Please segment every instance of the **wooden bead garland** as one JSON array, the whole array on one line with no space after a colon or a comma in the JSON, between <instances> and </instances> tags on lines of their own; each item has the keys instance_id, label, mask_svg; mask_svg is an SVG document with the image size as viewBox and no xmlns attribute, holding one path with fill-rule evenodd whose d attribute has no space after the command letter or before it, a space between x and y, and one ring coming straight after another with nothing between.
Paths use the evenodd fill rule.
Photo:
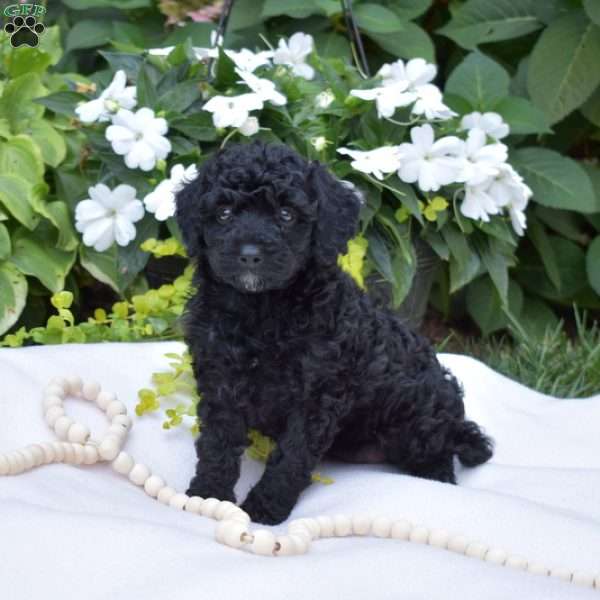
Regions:
<instances>
[{"instance_id":1,"label":"wooden bead garland","mask_svg":"<svg viewBox=\"0 0 600 600\"><path fill-rule=\"evenodd\" d=\"M132 425L125 405L112 393L103 391L97 382L84 382L77 376L54 378L46 388L42 405L47 423L61 441L45 442L0 455L0 476L16 475L44 464L61 463L90 465L109 460L114 471L126 477L134 484L143 488L147 495L170 507L219 521L215 531L216 540L232 548L248 548L255 554L266 556L292 556L307 552L313 540L321 538L356 536L370 536L393 539L428 545L482 560L492 564L526 571L539 576L548 576L578 585L600 590L600 576L558 567L551 568L516 555L509 555L503 548L489 547L484 543L440 529L431 529L402 519L393 520L384 516L340 514L299 519L289 522L287 535L279 535L268 529L249 530L250 518L241 508L231 502L213 498L189 497L168 486L160 476L152 473L149 467L136 461L122 449ZM99 441L91 439L89 427L73 420L65 414L63 400L68 397L77 397L95 403L107 416L111 423L104 437Z\"/></svg>"}]
</instances>

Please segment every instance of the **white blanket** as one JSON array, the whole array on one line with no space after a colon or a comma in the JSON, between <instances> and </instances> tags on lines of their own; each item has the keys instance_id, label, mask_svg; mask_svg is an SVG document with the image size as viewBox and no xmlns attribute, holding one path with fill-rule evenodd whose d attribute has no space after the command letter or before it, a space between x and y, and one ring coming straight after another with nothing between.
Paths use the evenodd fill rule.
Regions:
<instances>
[{"instance_id":1,"label":"white blanket","mask_svg":"<svg viewBox=\"0 0 600 600\"><path fill-rule=\"evenodd\" d=\"M392 540L351 538L315 541L306 556L267 558L225 547L213 540L215 521L162 506L104 464L92 466L48 465L15 477L0 477L0 597L4 600L135 600L139 599L276 600L361 600L408 599L445 600L570 599L599 598L600 590L588 590L553 578L531 575L426 546ZM336 481L330 485L315 483L302 494L291 518L325 514L370 512L451 530L542 563L600 574L600 396L584 400L555 400L524 388L468 357L442 354L442 360L464 383L468 416L481 424L496 439L496 453L490 464L460 473L458 487L404 476L388 465L360 466L327 461L318 470ZM44 422L41 406L41 389L52 376L74 373L100 382L103 388L117 393L136 420L125 449L183 492L194 470L195 458L192 436L184 430L162 430L160 414L135 418L138 389L150 386L150 373L167 369L166 352L182 351L182 344L170 343L73 345L0 350L0 453L54 437ZM107 423L98 409L76 400L66 400L67 411L92 427L93 437L101 435ZM244 458L242 477L235 491L240 502L261 473L264 465Z\"/></svg>"}]
</instances>

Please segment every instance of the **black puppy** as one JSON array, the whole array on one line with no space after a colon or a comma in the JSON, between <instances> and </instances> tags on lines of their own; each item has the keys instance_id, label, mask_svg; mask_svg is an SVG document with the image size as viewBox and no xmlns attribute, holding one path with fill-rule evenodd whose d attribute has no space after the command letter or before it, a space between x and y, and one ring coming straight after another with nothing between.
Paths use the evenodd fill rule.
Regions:
<instances>
[{"instance_id":1,"label":"black puppy","mask_svg":"<svg viewBox=\"0 0 600 600\"><path fill-rule=\"evenodd\" d=\"M184 328L202 398L197 411L204 427L196 443L198 463L187 494L235 501L233 489L240 472L240 458L248 443L248 428L254 428L276 440L277 446L270 456L263 475L242 505L254 521L277 525L288 517L302 491L311 483L311 472L325 455L352 462L390 462L409 474L455 484L454 457L471 467L490 459L492 444L475 423L465 419L461 388L455 378L440 365L428 341L407 329L393 313L378 308L337 265L338 254L347 252L347 241L356 233L360 202L355 193L331 175L319 162L309 163L286 146L255 143L227 147L202 165L198 177L177 193L177 220L190 256L197 261L196 292L187 305Z\"/></svg>"}]
</instances>

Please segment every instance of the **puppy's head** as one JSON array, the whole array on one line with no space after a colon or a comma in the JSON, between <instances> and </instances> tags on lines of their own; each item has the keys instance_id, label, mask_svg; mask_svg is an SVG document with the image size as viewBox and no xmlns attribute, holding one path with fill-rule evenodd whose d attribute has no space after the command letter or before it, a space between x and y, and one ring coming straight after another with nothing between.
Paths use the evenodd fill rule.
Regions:
<instances>
[{"instance_id":1,"label":"puppy's head","mask_svg":"<svg viewBox=\"0 0 600 600\"><path fill-rule=\"evenodd\" d=\"M360 203L355 193L335 178L318 162L309 163L287 146L255 143L228 146L203 164L196 179L188 183L176 196L176 216L189 256L203 258L216 278L245 293L255 293L268 290L285 288L293 278L309 264L311 257L320 266L336 264L338 254L346 252L347 242L356 232Z\"/></svg>"}]
</instances>

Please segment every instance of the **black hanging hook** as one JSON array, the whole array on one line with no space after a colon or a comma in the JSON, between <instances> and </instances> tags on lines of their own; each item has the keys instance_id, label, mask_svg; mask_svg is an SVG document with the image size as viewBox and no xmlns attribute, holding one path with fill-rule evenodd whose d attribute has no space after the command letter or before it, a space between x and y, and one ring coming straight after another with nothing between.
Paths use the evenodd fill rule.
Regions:
<instances>
[{"instance_id":1,"label":"black hanging hook","mask_svg":"<svg viewBox=\"0 0 600 600\"><path fill-rule=\"evenodd\" d=\"M359 72L363 78L369 78L371 75L363 45L361 36L352 8L352 0L341 0L341 3L354 59Z\"/></svg>"}]
</instances>

